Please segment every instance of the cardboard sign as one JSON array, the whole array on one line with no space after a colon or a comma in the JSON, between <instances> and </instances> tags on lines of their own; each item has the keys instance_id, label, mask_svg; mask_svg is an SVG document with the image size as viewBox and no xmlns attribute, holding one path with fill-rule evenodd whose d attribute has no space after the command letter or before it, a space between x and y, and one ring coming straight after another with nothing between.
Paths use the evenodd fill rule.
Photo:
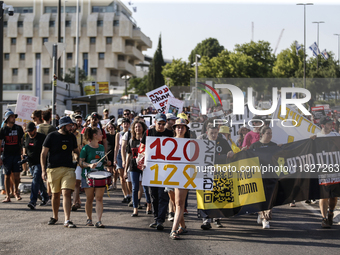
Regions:
<instances>
[{"instance_id":1,"label":"cardboard sign","mask_svg":"<svg viewBox=\"0 0 340 255\"><path fill-rule=\"evenodd\" d=\"M65 110L64 113L68 115L70 115L74 114L74 111L69 110Z\"/></svg>"},{"instance_id":2,"label":"cardboard sign","mask_svg":"<svg viewBox=\"0 0 340 255\"><path fill-rule=\"evenodd\" d=\"M157 111L160 113L164 113L166 112L167 102L169 97L174 97L170 90L169 89L166 85L164 85L160 87L147 93L146 94L149 99L152 103Z\"/></svg>"},{"instance_id":3,"label":"cardboard sign","mask_svg":"<svg viewBox=\"0 0 340 255\"><path fill-rule=\"evenodd\" d=\"M203 140L197 140L181 138L161 137L146 137L146 151L145 155L146 167L143 174L143 185L150 186L179 188L184 189L207 190L211 190L213 186L213 172L207 171L205 167L213 166L215 158L215 141Z\"/></svg>"},{"instance_id":4,"label":"cardboard sign","mask_svg":"<svg viewBox=\"0 0 340 255\"><path fill-rule=\"evenodd\" d=\"M37 109L39 99L38 98L38 97L21 94L18 94L17 100L17 104L15 112L18 116L16 120L16 124L18 125L22 125L25 123L31 122L32 121L31 116L33 112Z\"/></svg>"},{"instance_id":5,"label":"cardboard sign","mask_svg":"<svg viewBox=\"0 0 340 255\"><path fill-rule=\"evenodd\" d=\"M176 116L183 111L183 107L184 103L183 101L173 97L169 97L168 99L167 106L165 112L167 113L171 113L175 115Z\"/></svg>"}]
</instances>

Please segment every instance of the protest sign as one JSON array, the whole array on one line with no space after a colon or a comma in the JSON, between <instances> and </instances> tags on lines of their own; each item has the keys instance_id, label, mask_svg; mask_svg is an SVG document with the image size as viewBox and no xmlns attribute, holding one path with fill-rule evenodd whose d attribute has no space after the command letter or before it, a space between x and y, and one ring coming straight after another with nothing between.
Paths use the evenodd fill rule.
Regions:
<instances>
[{"instance_id":1,"label":"protest sign","mask_svg":"<svg viewBox=\"0 0 340 255\"><path fill-rule=\"evenodd\" d=\"M147 95L147 96L154 106L156 110L160 113L165 113L166 108L168 99L170 97L174 97L170 90L169 89L166 85L164 85L160 87L145 94Z\"/></svg>"},{"instance_id":2,"label":"protest sign","mask_svg":"<svg viewBox=\"0 0 340 255\"><path fill-rule=\"evenodd\" d=\"M213 174L207 171L204 171L199 167L212 166L215 159L215 142L207 140L196 140L181 138L159 137L148 137L146 139L146 151L145 155L146 167L143 173L143 185L159 187L167 187L187 189L210 190L212 187Z\"/></svg>"},{"instance_id":3,"label":"protest sign","mask_svg":"<svg viewBox=\"0 0 340 255\"><path fill-rule=\"evenodd\" d=\"M15 113L19 115L18 116L16 120L16 124L18 125L22 125L25 123L32 122L31 115L37 108L39 99L38 98L38 97L21 94L18 94L17 99L17 103Z\"/></svg>"},{"instance_id":4,"label":"protest sign","mask_svg":"<svg viewBox=\"0 0 340 255\"><path fill-rule=\"evenodd\" d=\"M183 107L184 103L183 101L173 97L169 97L168 99L167 106L165 112L166 113L171 113L175 115L176 116L183 111Z\"/></svg>"},{"instance_id":5,"label":"protest sign","mask_svg":"<svg viewBox=\"0 0 340 255\"><path fill-rule=\"evenodd\" d=\"M201 216L218 217L226 217L271 209L272 207L291 203L293 201L301 201L313 199L336 197L340 196L340 137L324 137L313 140L307 139L279 146L272 146L260 149L243 151L235 154L230 164L215 166L215 172L212 192L208 190L197 191L197 207Z\"/></svg>"},{"instance_id":6,"label":"protest sign","mask_svg":"<svg viewBox=\"0 0 340 255\"><path fill-rule=\"evenodd\" d=\"M64 113L68 115L70 115L74 114L74 111L69 110L65 110Z\"/></svg>"}]
</instances>

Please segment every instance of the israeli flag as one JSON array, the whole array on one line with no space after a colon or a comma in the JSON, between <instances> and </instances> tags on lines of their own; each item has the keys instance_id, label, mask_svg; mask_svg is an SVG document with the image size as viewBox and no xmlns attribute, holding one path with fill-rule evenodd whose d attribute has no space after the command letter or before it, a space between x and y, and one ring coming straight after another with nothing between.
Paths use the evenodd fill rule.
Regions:
<instances>
[{"instance_id":1,"label":"israeli flag","mask_svg":"<svg viewBox=\"0 0 340 255\"><path fill-rule=\"evenodd\" d=\"M298 57L298 52L301 48L301 44L300 46L296 40L295 42L296 50L296 54Z\"/></svg>"},{"instance_id":2,"label":"israeli flag","mask_svg":"<svg viewBox=\"0 0 340 255\"><path fill-rule=\"evenodd\" d=\"M320 53L320 51L316 42L313 43L315 44L312 44L309 48L313 53L314 56L318 56Z\"/></svg>"},{"instance_id":3,"label":"israeli flag","mask_svg":"<svg viewBox=\"0 0 340 255\"><path fill-rule=\"evenodd\" d=\"M325 48L321 53L322 57L326 60L328 60L329 56Z\"/></svg>"}]
</instances>

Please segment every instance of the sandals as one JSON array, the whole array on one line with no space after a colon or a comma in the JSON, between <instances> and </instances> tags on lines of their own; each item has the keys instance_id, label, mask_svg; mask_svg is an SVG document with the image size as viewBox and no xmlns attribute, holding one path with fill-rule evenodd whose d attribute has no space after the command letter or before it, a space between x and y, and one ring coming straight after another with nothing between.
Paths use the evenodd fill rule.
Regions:
<instances>
[{"instance_id":1,"label":"sandals","mask_svg":"<svg viewBox=\"0 0 340 255\"><path fill-rule=\"evenodd\" d=\"M2 202L2 203L6 203L11 202L10 198L8 197L6 197Z\"/></svg>"},{"instance_id":2,"label":"sandals","mask_svg":"<svg viewBox=\"0 0 340 255\"><path fill-rule=\"evenodd\" d=\"M101 221L98 221L95 225L96 228L105 228L105 226L103 225Z\"/></svg>"},{"instance_id":3,"label":"sandals","mask_svg":"<svg viewBox=\"0 0 340 255\"><path fill-rule=\"evenodd\" d=\"M19 194L15 194L15 197L17 201L22 200L21 196Z\"/></svg>"},{"instance_id":4,"label":"sandals","mask_svg":"<svg viewBox=\"0 0 340 255\"><path fill-rule=\"evenodd\" d=\"M92 220L88 219L87 218L86 226L94 226L92 222Z\"/></svg>"},{"instance_id":5,"label":"sandals","mask_svg":"<svg viewBox=\"0 0 340 255\"><path fill-rule=\"evenodd\" d=\"M169 237L173 240L179 240L180 239L179 234L175 231L173 231L171 232Z\"/></svg>"},{"instance_id":6,"label":"sandals","mask_svg":"<svg viewBox=\"0 0 340 255\"><path fill-rule=\"evenodd\" d=\"M185 228L179 227L177 231L178 236L179 235L188 233L186 226Z\"/></svg>"}]
</instances>

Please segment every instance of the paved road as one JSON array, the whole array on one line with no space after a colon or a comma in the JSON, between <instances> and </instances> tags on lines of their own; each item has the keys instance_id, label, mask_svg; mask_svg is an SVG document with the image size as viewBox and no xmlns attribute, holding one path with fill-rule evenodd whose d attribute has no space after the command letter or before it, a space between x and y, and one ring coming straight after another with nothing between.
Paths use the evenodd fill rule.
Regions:
<instances>
[{"instance_id":1,"label":"paved road","mask_svg":"<svg viewBox=\"0 0 340 255\"><path fill-rule=\"evenodd\" d=\"M340 225L336 225L330 230L321 229L320 224L321 217L317 205L307 205L303 203L297 203L297 207L291 208L287 205L274 208L271 229L264 230L261 226L257 225L255 215L246 215L222 220L224 228L216 228L206 231L200 229L201 221L196 218L196 209L195 193L190 191L188 214L186 218L189 233L182 236L182 240L174 241L169 238L171 223L166 221L164 231L158 231L147 226L152 222L152 216L143 214L141 209L139 218L131 218L132 209L121 203L122 197L121 191L113 191L110 198L105 194L104 201L104 212L102 221L106 225L106 229L97 229L93 227L85 227L86 217L83 207L76 212L71 212L71 218L77 226L76 230L64 228L62 224L64 217L61 207L59 214L60 220L56 226L48 226L47 222L51 216L51 206L39 207L33 211L28 208L29 194L23 194L23 200L0 205L0 254L196 254L278 254L340 254ZM31 180L24 176L23 181L27 183ZM82 203L86 196L82 195Z\"/></svg>"}]
</instances>

